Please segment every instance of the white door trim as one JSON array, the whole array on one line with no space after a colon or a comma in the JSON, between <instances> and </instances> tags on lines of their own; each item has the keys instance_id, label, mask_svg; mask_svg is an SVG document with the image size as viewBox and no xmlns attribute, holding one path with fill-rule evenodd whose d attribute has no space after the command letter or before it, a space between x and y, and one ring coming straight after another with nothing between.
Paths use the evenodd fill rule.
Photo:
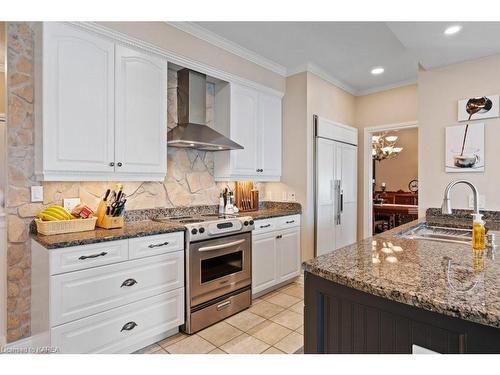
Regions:
<instances>
[{"instance_id":1,"label":"white door trim","mask_svg":"<svg viewBox=\"0 0 500 375\"><path fill-rule=\"evenodd\" d=\"M418 122L416 121L381 125L364 128L363 143L363 174L364 178L363 195L363 238L372 237L372 215L373 209L372 205L373 187L371 182L373 178L371 144L371 134L375 132L397 130L413 128L418 128Z\"/></svg>"}]
</instances>

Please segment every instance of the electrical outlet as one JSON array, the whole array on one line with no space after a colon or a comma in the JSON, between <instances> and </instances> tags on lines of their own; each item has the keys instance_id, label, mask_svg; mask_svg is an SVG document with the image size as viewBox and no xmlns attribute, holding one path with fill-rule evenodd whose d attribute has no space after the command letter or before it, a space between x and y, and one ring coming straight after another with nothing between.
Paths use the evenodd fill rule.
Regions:
<instances>
[{"instance_id":1,"label":"electrical outlet","mask_svg":"<svg viewBox=\"0 0 500 375\"><path fill-rule=\"evenodd\" d=\"M486 205L485 202L485 195L480 195L482 194L478 195L478 201L479 209L484 209ZM472 194L470 195L469 196L469 205L468 203L469 208L474 208L474 199Z\"/></svg>"},{"instance_id":2,"label":"electrical outlet","mask_svg":"<svg viewBox=\"0 0 500 375\"><path fill-rule=\"evenodd\" d=\"M293 202L297 201L296 200L296 196L295 192L288 192L288 201Z\"/></svg>"},{"instance_id":3,"label":"electrical outlet","mask_svg":"<svg viewBox=\"0 0 500 375\"><path fill-rule=\"evenodd\" d=\"M39 185L35 185L37 186L31 186L31 202L43 202L43 186Z\"/></svg>"},{"instance_id":4,"label":"electrical outlet","mask_svg":"<svg viewBox=\"0 0 500 375\"><path fill-rule=\"evenodd\" d=\"M80 198L66 198L64 199L63 200L63 207L70 212L74 209L73 208L80 204L81 202Z\"/></svg>"}]
</instances>

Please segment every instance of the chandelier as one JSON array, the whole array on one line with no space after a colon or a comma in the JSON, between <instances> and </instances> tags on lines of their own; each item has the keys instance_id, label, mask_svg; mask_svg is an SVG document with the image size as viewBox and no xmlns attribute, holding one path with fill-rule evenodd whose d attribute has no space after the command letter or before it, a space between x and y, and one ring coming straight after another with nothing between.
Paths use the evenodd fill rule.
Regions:
<instances>
[{"instance_id":1,"label":"chandelier","mask_svg":"<svg viewBox=\"0 0 500 375\"><path fill-rule=\"evenodd\" d=\"M385 133L381 135L372 135L372 156L374 160L380 161L397 157L403 149L402 147L395 147L398 136L392 135L385 135L388 133Z\"/></svg>"}]
</instances>

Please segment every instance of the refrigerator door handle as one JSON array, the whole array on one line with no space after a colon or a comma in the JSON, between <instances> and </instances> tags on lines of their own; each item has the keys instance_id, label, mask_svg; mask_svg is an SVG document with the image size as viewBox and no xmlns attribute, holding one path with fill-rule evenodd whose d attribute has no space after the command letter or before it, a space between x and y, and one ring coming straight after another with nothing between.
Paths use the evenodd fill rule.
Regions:
<instances>
[{"instance_id":1,"label":"refrigerator door handle","mask_svg":"<svg viewBox=\"0 0 500 375\"><path fill-rule=\"evenodd\" d=\"M340 209L341 203L341 181L339 180L335 180L335 192L336 200L335 204L336 212L336 225L340 225L341 223L341 207Z\"/></svg>"}]
</instances>

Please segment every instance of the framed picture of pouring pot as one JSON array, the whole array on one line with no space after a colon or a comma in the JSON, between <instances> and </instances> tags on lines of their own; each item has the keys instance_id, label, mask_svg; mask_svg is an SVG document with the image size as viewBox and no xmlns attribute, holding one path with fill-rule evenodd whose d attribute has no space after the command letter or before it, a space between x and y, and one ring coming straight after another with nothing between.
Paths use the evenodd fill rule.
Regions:
<instances>
[{"instance_id":1,"label":"framed picture of pouring pot","mask_svg":"<svg viewBox=\"0 0 500 375\"><path fill-rule=\"evenodd\" d=\"M446 172L454 173L475 172L484 172L485 161L484 142L484 123L474 123L466 125L452 126L446 128L446 145L445 168Z\"/></svg>"}]
</instances>

